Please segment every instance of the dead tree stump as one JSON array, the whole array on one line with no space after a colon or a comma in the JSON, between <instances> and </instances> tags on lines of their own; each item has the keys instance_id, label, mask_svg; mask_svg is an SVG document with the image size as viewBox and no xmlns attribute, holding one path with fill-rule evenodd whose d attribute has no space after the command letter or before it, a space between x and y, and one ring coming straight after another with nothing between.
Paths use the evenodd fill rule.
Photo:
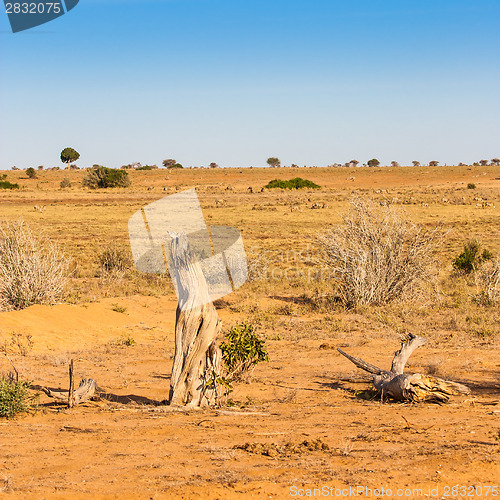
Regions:
<instances>
[{"instance_id":1,"label":"dead tree stump","mask_svg":"<svg viewBox=\"0 0 500 500\"><path fill-rule=\"evenodd\" d=\"M221 360L220 351L214 342L219 331L221 323L214 305L211 301L208 287L199 262L194 259L190 248L187 236L182 234L171 234L170 248L171 270L174 269L176 285L179 299L176 315L175 340L175 351L171 379L169 399L169 405L182 405L196 407L213 403L215 398L215 383L209 383L219 373Z\"/></svg>"},{"instance_id":2,"label":"dead tree stump","mask_svg":"<svg viewBox=\"0 0 500 500\"><path fill-rule=\"evenodd\" d=\"M409 334L408 339L402 343L401 349L395 353L390 371L386 371L348 354L340 349L337 350L359 368L373 374L373 385L382 399L387 397L397 401L426 402L446 403L451 395L470 394L470 389L465 385L422 374L403 374L404 368L409 358L415 349L428 343L425 338Z\"/></svg>"},{"instance_id":3,"label":"dead tree stump","mask_svg":"<svg viewBox=\"0 0 500 500\"><path fill-rule=\"evenodd\" d=\"M72 407L89 400L95 395L97 385L95 380L88 378L82 380L78 388L73 393L73 398L70 397L70 391L52 390L44 387L40 388L50 397L61 403L66 404L70 407Z\"/></svg>"},{"instance_id":4,"label":"dead tree stump","mask_svg":"<svg viewBox=\"0 0 500 500\"><path fill-rule=\"evenodd\" d=\"M41 387L41 390L50 397L61 403L67 404L69 408L71 408L94 397L97 388L97 384L95 380L88 378L81 380L79 387L75 391L74 386L74 362L72 358L69 365L69 391L59 390L51 390L45 387Z\"/></svg>"}]
</instances>

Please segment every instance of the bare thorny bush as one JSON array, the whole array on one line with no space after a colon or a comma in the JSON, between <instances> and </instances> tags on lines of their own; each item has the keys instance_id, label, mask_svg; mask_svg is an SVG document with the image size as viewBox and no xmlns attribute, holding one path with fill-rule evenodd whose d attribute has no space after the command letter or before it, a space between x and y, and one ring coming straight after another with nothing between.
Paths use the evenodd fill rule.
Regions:
<instances>
[{"instance_id":1,"label":"bare thorny bush","mask_svg":"<svg viewBox=\"0 0 500 500\"><path fill-rule=\"evenodd\" d=\"M0 310L20 310L35 304L47 304L54 303L62 294L66 279L67 264L61 251L49 239L42 235L34 234L28 225L22 221L0 224Z\"/></svg>"},{"instance_id":2,"label":"bare thorny bush","mask_svg":"<svg viewBox=\"0 0 500 500\"><path fill-rule=\"evenodd\" d=\"M500 298L500 257L483 264L475 273L475 279L478 292L476 296L476 302L486 305L490 305L496 303Z\"/></svg>"},{"instance_id":3,"label":"bare thorny bush","mask_svg":"<svg viewBox=\"0 0 500 500\"><path fill-rule=\"evenodd\" d=\"M331 269L333 277L337 280L339 298L346 307L351 308L361 305L381 305L395 300L414 297L434 276L433 269L435 251L438 244L443 238L442 232L437 228L426 230L410 221L403 212L392 206L380 206L371 201L356 198L351 200L351 210L343 215L343 223L332 231L318 237L325 250L325 264Z\"/></svg>"}]
</instances>

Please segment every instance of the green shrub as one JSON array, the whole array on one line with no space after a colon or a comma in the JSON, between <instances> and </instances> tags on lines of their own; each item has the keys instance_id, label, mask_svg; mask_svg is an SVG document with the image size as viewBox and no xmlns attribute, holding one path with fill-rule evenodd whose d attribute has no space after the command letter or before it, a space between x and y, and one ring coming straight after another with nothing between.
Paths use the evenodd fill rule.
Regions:
<instances>
[{"instance_id":1,"label":"green shrub","mask_svg":"<svg viewBox=\"0 0 500 500\"><path fill-rule=\"evenodd\" d=\"M225 334L225 338L220 347L225 370L227 374L224 379L228 381L236 380L258 363L264 361L268 361L268 355L264 341L258 338L254 331L254 325L244 322L233 327Z\"/></svg>"},{"instance_id":2,"label":"green shrub","mask_svg":"<svg viewBox=\"0 0 500 500\"><path fill-rule=\"evenodd\" d=\"M181 164L177 163L176 164L170 165L166 168L171 169L180 169L184 168Z\"/></svg>"},{"instance_id":3,"label":"green shrub","mask_svg":"<svg viewBox=\"0 0 500 500\"><path fill-rule=\"evenodd\" d=\"M130 181L128 172L124 170L118 170L101 166L91 169L83 181L83 185L92 189L103 188L123 187L127 187L130 185Z\"/></svg>"},{"instance_id":4,"label":"green shrub","mask_svg":"<svg viewBox=\"0 0 500 500\"><path fill-rule=\"evenodd\" d=\"M34 168L33 167L29 167L26 171L26 175L31 179L36 178L36 172Z\"/></svg>"},{"instance_id":5,"label":"green shrub","mask_svg":"<svg viewBox=\"0 0 500 500\"><path fill-rule=\"evenodd\" d=\"M125 336L124 334L119 340L119 344L122 345L129 347L136 345L136 342L134 338L130 336Z\"/></svg>"},{"instance_id":6,"label":"green shrub","mask_svg":"<svg viewBox=\"0 0 500 500\"><path fill-rule=\"evenodd\" d=\"M301 189L305 188L312 189L320 189L320 186L309 180L298 177L288 180L281 180L275 179L270 182L264 187L270 189L274 188L287 189Z\"/></svg>"},{"instance_id":7,"label":"green shrub","mask_svg":"<svg viewBox=\"0 0 500 500\"><path fill-rule=\"evenodd\" d=\"M476 185L473 183L468 183L467 185L467 189L476 189Z\"/></svg>"},{"instance_id":8,"label":"green shrub","mask_svg":"<svg viewBox=\"0 0 500 500\"><path fill-rule=\"evenodd\" d=\"M30 389L31 387L30 383L23 381L16 381L11 378L0 378L0 418L13 418L19 415L26 414L31 414L36 412L39 398L37 394L33 394Z\"/></svg>"},{"instance_id":9,"label":"green shrub","mask_svg":"<svg viewBox=\"0 0 500 500\"><path fill-rule=\"evenodd\" d=\"M469 274L473 271L476 270L479 265L493 258L493 254L489 250L485 249L481 252L481 244L476 240L472 240L465 243L463 248L463 252L454 259L452 264L454 269L458 272L461 272L465 274Z\"/></svg>"},{"instance_id":10,"label":"green shrub","mask_svg":"<svg viewBox=\"0 0 500 500\"><path fill-rule=\"evenodd\" d=\"M151 170L158 169L157 165L143 165L145 166L137 167L136 170Z\"/></svg>"},{"instance_id":11,"label":"green shrub","mask_svg":"<svg viewBox=\"0 0 500 500\"><path fill-rule=\"evenodd\" d=\"M12 183L8 181L4 180L0 181L0 189L11 189L9 190L15 189L19 189L19 185L16 183Z\"/></svg>"}]
</instances>

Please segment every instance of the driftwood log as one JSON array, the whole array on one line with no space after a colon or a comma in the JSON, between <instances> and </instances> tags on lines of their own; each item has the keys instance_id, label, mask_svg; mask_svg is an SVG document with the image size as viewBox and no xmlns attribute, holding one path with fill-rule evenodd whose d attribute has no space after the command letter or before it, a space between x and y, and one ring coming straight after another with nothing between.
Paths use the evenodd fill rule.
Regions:
<instances>
[{"instance_id":1,"label":"driftwood log","mask_svg":"<svg viewBox=\"0 0 500 500\"><path fill-rule=\"evenodd\" d=\"M403 374L406 363L415 349L426 344L428 340L422 337L409 334L408 339L402 343L401 349L395 353L390 371L383 370L360 359L350 355L339 348L338 351L347 358L359 368L372 374L374 386L382 400L387 397L397 401L426 402L435 402L440 403L448 401L451 395L470 394L470 389L465 385L422 374Z\"/></svg>"},{"instance_id":2,"label":"driftwood log","mask_svg":"<svg viewBox=\"0 0 500 500\"><path fill-rule=\"evenodd\" d=\"M170 249L171 269L175 269L175 279L179 301L176 314L175 339L175 349L169 396L169 404L196 407L214 403L216 396L216 385L214 379L220 370L221 358L220 351L215 343L221 324L215 307L211 301L208 287L199 262L193 257L187 237L184 233L178 234L171 233Z\"/></svg>"}]
</instances>

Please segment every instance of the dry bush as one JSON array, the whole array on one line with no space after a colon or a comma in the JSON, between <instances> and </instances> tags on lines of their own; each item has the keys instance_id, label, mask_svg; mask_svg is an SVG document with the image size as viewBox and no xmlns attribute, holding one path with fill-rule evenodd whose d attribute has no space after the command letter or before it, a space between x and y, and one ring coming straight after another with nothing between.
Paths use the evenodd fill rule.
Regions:
<instances>
[{"instance_id":1,"label":"dry bush","mask_svg":"<svg viewBox=\"0 0 500 500\"><path fill-rule=\"evenodd\" d=\"M338 281L338 292L341 302L348 308L370 304L381 305L395 300L414 297L434 276L433 271L434 256L437 245L444 238L438 228L431 230L425 230L408 220L404 212L390 205L386 206L375 205L374 202L357 198L350 201L352 209L343 215L343 223L332 231L318 237L325 250L325 264L330 268L332 276Z\"/></svg>"},{"instance_id":2,"label":"dry bush","mask_svg":"<svg viewBox=\"0 0 500 500\"><path fill-rule=\"evenodd\" d=\"M16 222L0 224L0 310L20 310L35 304L47 304L54 303L62 294L66 279L67 262L59 248L43 235L34 234L28 225L21 221Z\"/></svg>"},{"instance_id":3,"label":"dry bush","mask_svg":"<svg viewBox=\"0 0 500 500\"><path fill-rule=\"evenodd\" d=\"M131 267L131 261L125 250L122 249L115 246L110 246L105 248L96 256L97 264L98 264L101 277L112 279L112 278L119 279L123 277L128 269Z\"/></svg>"},{"instance_id":4,"label":"dry bush","mask_svg":"<svg viewBox=\"0 0 500 500\"><path fill-rule=\"evenodd\" d=\"M475 275L478 292L475 298L478 303L485 305L491 305L498 301L500 297L500 258L495 259L485 263L476 271Z\"/></svg>"}]
</instances>

